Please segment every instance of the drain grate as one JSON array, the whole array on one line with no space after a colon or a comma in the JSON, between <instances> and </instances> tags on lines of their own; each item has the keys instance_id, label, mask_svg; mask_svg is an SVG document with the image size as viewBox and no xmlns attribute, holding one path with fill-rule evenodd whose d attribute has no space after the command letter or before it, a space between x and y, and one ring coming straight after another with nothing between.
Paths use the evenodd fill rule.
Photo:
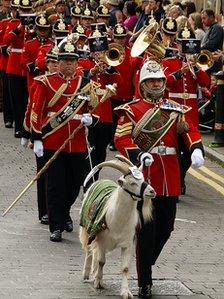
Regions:
<instances>
[{"instance_id":1,"label":"drain grate","mask_svg":"<svg viewBox=\"0 0 224 299\"><path fill-rule=\"evenodd\" d=\"M184 295L193 295L193 292L188 288L180 281L176 280L156 279L153 282L152 294L155 295L173 296ZM90 293L90 297L97 294L99 296L118 296L120 291L121 281L121 279L112 277L108 278L104 277L104 283L105 289L104 289L100 291L93 291L93 287L92 283L89 283L90 289L91 289ZM131 291L133 295L137 295L138 290L137 283L136 279L130 279L129 282L129 286Z\"/></svg>"}]
</instances>

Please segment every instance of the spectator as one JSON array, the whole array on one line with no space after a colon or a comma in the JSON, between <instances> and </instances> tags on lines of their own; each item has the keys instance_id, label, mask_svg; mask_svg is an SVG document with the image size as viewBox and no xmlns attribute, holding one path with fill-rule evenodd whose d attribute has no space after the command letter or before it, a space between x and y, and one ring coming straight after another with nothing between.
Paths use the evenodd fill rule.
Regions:
<instances>
[{"instance_id":1,"label":"spectator","mask_svg":"<svg viewBox=\"0 0 224 299\"><path fill-rule=\"evenodd\" d=\"M186 2L185 7L185 13L186 17L189 17L189 15L196 12L196 10L195 3L193 2Z\"/></svg>"},{"instance_id":2,"label":"spectator","mask_svg":"<svg viewBox=\"0 0 224 299\"><path fill-rule=\"evenodd\" d=\"M177 19L178 17L183 15L183 11L180 7L179 5L175 5L171 6L167 13L167 16L173 18L173 19Z\"/></svg>"},{"instance_id":3,"label":"spectator","mask_svg":"<svg viewBox=\"0 0 224 299\"><path fill-rule=\"evenodd\" d=\"M123 13L126 17L126 19L123 23L123 24L129 31L133 31L134 28L138 20L138 16L137 18L135 11L136 7L136 3L132 1L128 1L124 3Z\"/></svg>"},{"instance_id":4,"label":"spectator","mask_svg":"<svg viewBox=\"0 0 224 299\"><path fill-rule=\"evenodd\" d=\"M218 50L222 50L223 46L223 30L222 26L217 23L215 19L215 15L213 10L207 9L208 10L203 10L201 14L203 26L206 28L208 28L202 40L201 44L201 48L204 49L214 52ZM222 61L220 58L219 60L215 62L213 67L209 69L209 73L216 72L217 72L222 69Z\"/></svg>"},{"instance_id":5,"label":"spectator","mask_svg":"<svg viewBox=\"0 0 224 299\"><path fill-rule=\"evenodd\" d=\"M190 14L188 20L191 27L194 31L195 33L196 39L198 39L202 40L205 34L205 32L203 28L203 22L202 24L201 14L197 12Z\"/></svg>"},{"instance_id":6,"label":"spectator","mask_svg":"<svg viewBox=\"0 0 224 299\"><path fill-rule=\"evenodd\" d=\"M109 0L106 2L106 6L109 10L110 15L109 20L109 25L110 27L114 27L116 24L124 22L123 21L123 15L121 11L118 6L119 6L119 1L117 0Z\"/></svg>"},{"instance_id":7,"label":"spectator","mask_svg":"<svg viewBox=\"0 0 224 299\"><path fill-rule=\"evenodd\" d=\"M146 20L147 20L148 16L145 11L149 1L147 0L142 0L141 3L141 7L142 11L140 15L139 14L138 22L137 22L133 32L135 33L139 31L144 25Z\"/></svg>"}]
</instances>

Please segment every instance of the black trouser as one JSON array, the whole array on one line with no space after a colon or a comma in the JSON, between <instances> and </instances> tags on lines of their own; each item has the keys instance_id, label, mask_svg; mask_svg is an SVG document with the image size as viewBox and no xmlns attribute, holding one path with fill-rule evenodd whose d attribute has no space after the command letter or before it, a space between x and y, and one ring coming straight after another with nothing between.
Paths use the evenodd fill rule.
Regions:
<instances>
[{"instance_id":1,"label":"black trouser","mask_svg":"<svg viewBox=\"0 0 224 299\"><path fill-rule=\"evenodd\" d=\"M10 95L15 123L15 132L20 131L22 131L25 112L26 110L28 97L26 81L26 77L10 74L8 76L9 83L9 87Z\"/></svg>"},{"instance_id":2,"label":"black trouser","mask_svg":"<svg viewBox=\"0 0 224 299\"><path fill-rule=\"evenodd\" d=\"M98 122L94 127L90 128L89 127L89 132L88 137L90 145L93 149L91 153L92 162L93 166L105 161L106 157L106 150L111 140L112 136L112 123L104 123ZM94 177L96 181L99 177L99 173L98 172Z\"/></svg>"},{"instance_id":3,"label":"black trouser","mask_svg":"<svg viewBox=\"0 0 224 299\"><path fill-rule=\"evenodd\" d=\"M66 221L70 220L70 209L72 205L75 201L79 193L81 185L82 185L85 177L89 170L89 162L86 158L87 154L85 153L69 153L61 152L56 159L51 164L47 171L47 189L48 211L50 230L52 232L56 230L64 231ZM44 156L47 161L50 157L55 153L52 151L45 151Z\"/></svg>"},{"instance_id":4,"label":"black trouser","mask_svg":"<svg viewBox=\"0 0 224 299\"><path fill-rule=\"evenodd\" d=\"M185 144L182 137L180 135L178 138L179 157L180 172L181 180L181 186L182 188L185 184L185 177L187 172L191 165L191 154L189 150Z\"/></svg>"},{"instance_id":5,"label":"black trouser","mask_svg":"<svg viewBox=\"0 0 224 299\"><path fill-rule=\"evenodd\" d=\"M4 123L9 122L13 123L13 115L12 104L10 99L9 88L8 75L3 71L0 72L0 73L2 80L3 88L2 92L3 108L3 115Z\"/></svg>"},{"instance_id":6,"label":"black trouser","mask_svg":"<svg viewBox=\"0 0 224 299\"><path fill-rule=\"evenodd\" d=\"M38 208L38 212L39 220L41 220L42 216L48 214L47 207L47 178L46 173L43 173L37 181L37 196ZM36 160L37 172L38 172L42 169L45 164L45 159L42 157L37 157L36 155Z\"/></svg>"},{"instance_id":7,"label":"black trouser","mask_svg":"<svg viewBox=\"0 0 224 299\"><path fill-rule=\"evenodd\" d=\"M153 206L153 218L149 223L143 224L137 228L137 235L136 258L138 278L138 283L140 287L145 285L152 284L152 275L151 266L155 264L156 261L164 246L168 240L174 228L175 217L176 213L176 205L177 197L172 197L158 196L152 200ZM141 210L141 206L137 208ZM141 217L141 211L140 213L140 219Z\"/></svg>"}]
</instances>

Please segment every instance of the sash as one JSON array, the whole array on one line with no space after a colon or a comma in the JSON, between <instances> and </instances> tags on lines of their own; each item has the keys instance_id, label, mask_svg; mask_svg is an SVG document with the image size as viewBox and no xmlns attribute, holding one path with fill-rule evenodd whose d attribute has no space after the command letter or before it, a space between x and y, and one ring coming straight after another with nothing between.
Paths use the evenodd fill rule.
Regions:
<instances>
[{"instance_id":1,"label":"sash","mask_svg":"<svg viewBox=\"0 0 224 299\"><path fill-rule=\"evenodd\" d=\"M81 86L78 89L75 95L70 98L70 99L66 105L62 107L62 109L57 112L51 117L49 119L46 124L42 127L42 138L44 138L48 136L66 124L70 120L74 117L86 102L87 101L89 100L89 96L85 94L88 83L86 80L82 80ZM84 87L82 83L86 84L84 85Z\"/></svg>"},{"instance_id":2,"label":"sash","mask_svg":"<svg viewBox=\"0 0 224 299\"><path fill-rule=\"evenodd\" d=\"M133 131L133 135L134 141L138 146L142 150L149 152L161 139L166 133L176 120L179 114L173 111L172 112L164 110L160 108L156 108L151 109L145 113L141 119L137 123Z\"/></svg>"}]
</instances>

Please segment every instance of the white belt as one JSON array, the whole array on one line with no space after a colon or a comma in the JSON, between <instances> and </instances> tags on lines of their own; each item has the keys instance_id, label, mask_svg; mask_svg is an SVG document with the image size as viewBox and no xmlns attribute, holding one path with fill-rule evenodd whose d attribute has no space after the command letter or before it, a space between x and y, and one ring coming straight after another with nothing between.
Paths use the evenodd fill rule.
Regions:
<instances>
[{"instance_id":1,"label":"white belt","mask_svg":"<svg viewBox=\"0 0 224 299\"><path fill-rule=\"evenodd\" d=\"M22 53L22 49L16 48L11 48L10 51L12 53Z\"/></svg>"},{"instance_id":2,"label":"white belt","mask_svg":"<svg viewBox=\"0 0 224 299\"><path fill-rule=\"evenodd\" d=\"M176 149L174 147L162 146L157 146L153 148L152 148L150 152L151 153L153 153L163 155L175 155L176 153Z\"/></svg>"},{"instance_id":3,"label":"white belt","mask_svg":"<svg viewBox=\"0 0 224 299\"><path fill-rule=\"evenodd\" d=\"M82 114L78 114L74 115L75 116L71 119L77 120L81 120L82 116ZM49 117L51 117L57 113L55 112L48 112L47 115Z\"/></svg>"},{"instance_id":4,"label":"white belt","mask_svg":"<svg viewBox=\"0 0 224 299\"><path fill-rule=\"evenodd\" d=\"M187 93L171 93L170 91L169 96L170 97L179 98L186 99L195 98L195 99L197 98L197 94Z\"/></svg>"}]
</instances>

